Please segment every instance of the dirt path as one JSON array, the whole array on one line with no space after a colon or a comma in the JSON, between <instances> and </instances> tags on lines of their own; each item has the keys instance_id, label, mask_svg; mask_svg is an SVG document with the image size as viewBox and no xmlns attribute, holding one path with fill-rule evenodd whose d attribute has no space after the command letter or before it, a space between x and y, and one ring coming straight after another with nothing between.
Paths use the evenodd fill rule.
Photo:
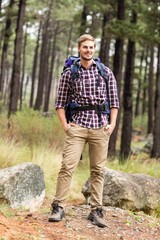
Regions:
<instances>
[{"instance_id":1,"label":"dirt path","mask_svg":"<svg viewBox=\"0 0 160 240\"><path fill-rule=\"evenodd\" d=\"M58 223L49 223L48 218L50 210L47 203L45 203L38 212L31 213L24 211L17 211L9 210L13 215L7 218L6 213L0 213L0 240L160 240L160 220L147 215L141 212L137 213L134 213L117 208L107 207L105 208L106 212L106 220L108 227L104 229L99 228L91 223L87 218L89 211L89 207L85 205L71 205L66 208L66 215L65 220Z\"/></svg>"}]
</instances>

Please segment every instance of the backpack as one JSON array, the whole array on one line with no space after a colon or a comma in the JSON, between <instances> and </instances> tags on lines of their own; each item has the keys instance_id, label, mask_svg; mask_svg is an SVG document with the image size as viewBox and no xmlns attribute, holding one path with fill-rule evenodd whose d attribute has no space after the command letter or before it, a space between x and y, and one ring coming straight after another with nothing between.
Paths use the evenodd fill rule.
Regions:
<instances>
[{"instance_id":1,"label":"backpack","mask_svg":"<svg viewBox=\"0 0 160 240\"><path fill-rule=\"evenodd\" d=\"M63 69L63 73L66 69L70 68L71 72L71 77L73 81L77 78L77 77L79 66L78 62L80 61L80 57L75 56L71 56L66 59ZM105 65L101 62L99 58L95 58L92 60L94 60L97 66L98 72L101 76L101 77L106 78L108 78L108 75L107 74Z\"/></svg>"},{"instance_id":2,"label":"backpack","mask_svg":"<svg viewBox=\"0 0 160 240\"><path fill-rule=\"evenodd\" d=\"M67 105L66 112L66 116L67 122L72 121L72 115L76 114L76 112L80 111L91 110L95 110L98 115L100 116L102 112L104 114L110 115L110 110L109 103L107 100L101 105L95 105L89 106L91 105L79 106L75 101L74 103L69 100ZM64 65L62 75L69 67L71 72L72 86L72 90L74 93L74 80L79 77L78 76L79 65L80 57L74 56L69 56L71 57L67 58ZM105 65L101 62L99 58L94 58L93 60L95 61L98 71L99 75L107 81L108 77ZM98 85L100 82L99 80L99 82Z\"/></svg>"}]
</instances>

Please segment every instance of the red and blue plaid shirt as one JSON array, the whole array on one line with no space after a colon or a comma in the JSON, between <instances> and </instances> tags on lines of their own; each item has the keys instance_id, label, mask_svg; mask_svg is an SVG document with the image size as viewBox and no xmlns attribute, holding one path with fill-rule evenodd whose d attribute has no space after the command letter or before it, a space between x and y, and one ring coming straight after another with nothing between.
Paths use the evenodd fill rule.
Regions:
<instances>
[{"instance_id":1,"label":"red and blue plaid shirt","mask_svg":"<svg viewBox=\"0 0 160 240\"><path fill-rule=\"evenodd\" d=\"M99 105L103 104L106 99L109 102L110 108L119 108L119 103L117 91L117 86L115 78L111 70L106 66L106 71L108 76L107 79L102 78L99 73L95 62L87 69L80 64L79 66L77 79L75 79L72 85L71 73L70 69L67 70L62 74L59 85L55 105L55 109L61 108L65 109L67 105L69 97L73 102L78 102L79 106L90 105ZM83 127L97 129L108 123L108 115L102 114L98 115L95 110L88 110L84 111L80 111L71 117L75 123Z\"/></svg>"}]
</instances>

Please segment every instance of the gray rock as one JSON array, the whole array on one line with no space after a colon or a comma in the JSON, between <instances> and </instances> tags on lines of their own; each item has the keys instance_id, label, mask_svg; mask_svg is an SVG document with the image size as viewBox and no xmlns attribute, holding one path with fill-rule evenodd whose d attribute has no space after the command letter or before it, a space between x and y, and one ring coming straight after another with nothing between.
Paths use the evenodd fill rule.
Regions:
<instances>
[{"instance_id":1,"label":"gray rock","mask_svg":"<svg viewBox=\"0 0 160 240\"><path fill-rule=\"evenodd\" d=\"M106 168L104 169L105 181L104 179L103 199L103 205L108 206L119 207L123 209L127 209L135 211L143 211L147 213L151 213L155 209L157 208L160 203L160 179L152 177L148 175L142 174L131 174ZM83 194L89 198L90 188L89 179L85 185L84 185L82 190Z\"/></svg>"},{"instance_id":2,"label":"gray rock","mask_svg":"<svg viewBox=\"0 0 160 240\"><path fill-rule=\"evenodd\" d=\"M44 200L45 194L45 190L44 175L42 170L38 165L31 163L27 162L22 164L0 170L0 203L5 203L9 204L12 208L16 208L23 207L25 208L34 210L41 206Z\"/></svg>"},{"instance_id":3,"label":"gray rock","mask_svg":"<svg viewBox=\"0 0 160 240\"><path fill-rule=\"evenodd\" d=\"M151 133L149 134L148 135L146 139L146 143L143 148L142 151L146 153L150 153L152 149L153 145L153 134Z\"/></svg>"}]
</instances>

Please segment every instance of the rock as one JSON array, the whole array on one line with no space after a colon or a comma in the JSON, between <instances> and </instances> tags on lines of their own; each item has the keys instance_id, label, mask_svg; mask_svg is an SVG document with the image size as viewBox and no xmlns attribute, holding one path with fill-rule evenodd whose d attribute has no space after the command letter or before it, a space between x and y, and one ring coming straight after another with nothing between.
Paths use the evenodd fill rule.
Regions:
<instances>
[{"instance_id":1,"label":"rock","mask_svg":"<svg viewBox=\"0 0 160 240\"><path fill-rule=\"evenodd\" d=\"M90 177L86 182L84 186L82 188L82 192L86 200L86 204L89 205L91 192L90 186L91 187L90 181Z\"/></svg>"},{"instance_id":2,"label":"rock","mask_svg":"<svg viewBox=\"0 0 160 240\"><path fill-rule=\"evenodd\" d=\"M3 169L0 170L0 203L5 203L9 204L12 208L16 208L23 207L25 208L34 210L41 206L44 200L45 194L45 190L44 175L42 170L38 165L31 163L27 162L29 163L25 163L11 167Z\"/></svg>"},{"instance_id":3,"label":"rock","mask_svg":"<svg viewBox=\"0 0 160 240\"><path fill-rule=\"evenodd\" d=\"M146 213L150 213L157 208L160 203L160 179L152 177L148 175L142 174L131 174L106 168L104 169L105 181L104 179L103 199L103 205L106 206L119 207L123 209L127 209L135 211L143 211ZM90 185L87 181L87 188L83 187L82 192L85 190L87 193L87 197L89 197L90 189Z\"/></svg>"},{"instance_id":4,"label":"rock","mask_svg":"<svg viewBox=\"0 0 160 240\"><path fill-rule=\"evenodd\" d=\"M142 151L146 153L150 153L152 149L153 145L153 134L151 133L149 134L148 135L146 139L146 143L143 148Z\"/></svg>"},{"instance_id":5,"label":"rock","mask_svg":"<svg viewBox=\"0 0 160 240\"><path fill-rule=\"evenodd\" d=\"M133 133L133 135L138 143L139 141L140 143L139 145L135 144L137 145L131 147L131 154L133 155L137 155L141 153L142 152L149 154L150 154L151 151L153 146L153 134L149 133L147 137L137 136L136 134L134 135Z\"/></svg>"}]
</instances>

